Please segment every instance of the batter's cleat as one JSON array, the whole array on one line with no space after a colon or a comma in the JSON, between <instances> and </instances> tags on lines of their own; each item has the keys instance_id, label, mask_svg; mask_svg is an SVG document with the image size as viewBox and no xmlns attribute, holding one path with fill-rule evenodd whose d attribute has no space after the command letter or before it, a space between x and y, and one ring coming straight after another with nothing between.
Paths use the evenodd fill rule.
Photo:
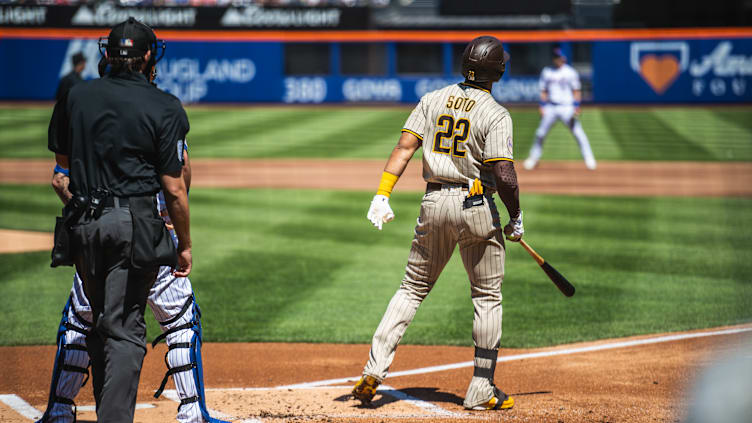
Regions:
<instances>
[{"instance_id":1,"label":"batter's cleat","mask_svg":"<svg viewBox=\"0 0 752 423\"><path fill-rule=\"evenodd\" d=\"M531 158L529 158L524 161L523 166L526 170L532 170L536 167L537 163L537 161Z\"/></svg>"},{"instance_id":2,"label":"batter's cleat","mask_svg":"<svg viewBox=\"0 0 752 423\"><path fill-rule=\"evenodd\" d=\"M490 400L485 403L481 404L471 408L473 410L492 410L511 409L514 405L514 399L506 394L502 391L495 387L494 388L494 396Z\"/></svg>"},{"instance_id":3,"label":"batter's cleat","mask_svg":"<svg viewBox=\"0 0 752 423\"><path fill-rule=\"evenodd\" d=\"M353 396L364 404L369 404L372 400L380 383L377 379L372 376L364 375L360 379L353 388L352 393Z\"/></svg>"}]
</instances>

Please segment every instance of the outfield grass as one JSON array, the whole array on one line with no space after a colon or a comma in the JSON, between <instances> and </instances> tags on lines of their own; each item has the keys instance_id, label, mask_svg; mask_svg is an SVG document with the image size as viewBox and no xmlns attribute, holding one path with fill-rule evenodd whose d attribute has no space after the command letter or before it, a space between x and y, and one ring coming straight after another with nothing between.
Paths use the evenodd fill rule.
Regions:
<instances>
[{"instance_id":1,"label":"outfield grass","mask_svg":"<svg viewBox=\"0 0 752 423\"><path fill-rule=\"evenodd\" d=\"M578 287L576 296L565 299L519 245L510 245L503 291L504 321L503 347L530 347L637 334L710 327L752 321L752 263L749 259L749 241L752 237L751 199L663 198L598 198L525 194L522 199L526 215L526 238ZM421 195L395 192L392 202L397 218L379 233L364 218L372 193L287 190L195 189L191 193L195 267L192 278L204 315L206 341L259 341L368 342L402 276ZM72 268L49 269L49 252L0 255L0 345L53 343L60 312L71 283ZM404 343L471 345L472 308L469 285L456 253L405 335ZM59 205L51 188L38 186L0 186L0 228L50 231ZM149 316L149 338L153 338L159 331Z\"/></svg>"},{"instance_id":2,"label":"outfield grass","mask_svg":"<svg viewBox=\"0 0 752 423\"><path fill-rule=\"evenodd\" d=\"M233 108L192 106L187 109L192 128L188 137L194 157L271 158L384 158L396 141L400 130L410 111L410 107L265 107ZM596 158L605 160L752 160L752 107L707 107L605 107L586 107L581 121L590 139ZM51 155L46 149L47 127L51 113L51 107L0 108L0 158L47 158ZM513 106L509 106L514 123L516 157L526 157L540 118L536 108ZM547 139L544 159L580 159L578 147L563 125L555 125Z\"/></svg>"}]
</instances>

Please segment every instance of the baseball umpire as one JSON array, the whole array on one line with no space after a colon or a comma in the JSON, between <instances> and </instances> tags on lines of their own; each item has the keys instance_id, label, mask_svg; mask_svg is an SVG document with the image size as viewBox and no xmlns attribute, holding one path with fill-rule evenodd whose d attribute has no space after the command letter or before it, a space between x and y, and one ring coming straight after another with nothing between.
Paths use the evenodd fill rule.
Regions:
<instances>
[{"instance_id":1,"label":"baseball umpire","mask_svg":"<svg viewBox=\"0 0 752 423\"><path fill-rule=\"evenodd\" d=\"M471 294L474 307L473 338L475 346L474 371L464 402L465 408L476 410L512 408L515 401L495 386L494 376L500 342L502 317L501 292L505 255L505 249L500 220L492 195L497 191L511 218L503 230L509 240L518 242L524 233L516 173L514 168L512 122L508 111L497 103L490 93L493 84L502 77L508 57L500 40L490 36L483 36L470 41L462 55L462 71L465 81L424 95L405 123L401 136L386 164L378 191L371 203L367 218L378 228L395 217L388 202L390 193L411 158L424 141L423 175L427 185L404 277L374 334L369 358L361 378L352 391L355 398L367 404L374 397L377 387L386 377L398 344L421 303L431 290L457 244L471 284Z\"/></svg>"},{"instance_id":2,"label":"baseball umpire","mask_svg":"<svg viewBox=\"0 0 752 423\"><path fill-rule=\"evenodd\" d=\"M177 277L187 277L192 266L187 190L181 173L183 144L189 128L187 117L178 99L156 88L150 83L160 52L164 53L164 44L148 26L130 18L112 28L107 40L100 40L112 70L103 78L77 84L55 106L50 123L48 145L61 168L69 169L69 191L71 196L56 226L52 265L74 264L92 308L92 329L85 338L92 365L92 375L98 422L133 422L140 370L146 350L144 312L147 296L161 265L174 267ZM156 192L164 191L167 207L179 241L177 249L157 210Z\"/></svg>"},{"instance_id":3,"label":"baseball umpire","mask_svg":"<svg viewBox=\"0 0 752 423\"><path fill-rule=\"evenodd\" d=\"M180 403L176 418L179 423L228 423L222 420L211 417L206 404L203 373L201 312L189 278L176 277L169 266L162 266L148 296L147 303L164 332L155 339L153 346L164 338L168 347L164 361L170 368L154 396L159 396L167 381L167 376L172 375ZM76 421L75 398L88 378L89 356L85 346L85 340L92 327L92 313L90 304L83 291L81 278L75 273L69 297L63 309L61 321L58 326L57 345L47 408L37 423L72 423ZM67 169L56 167L53 177L53 188L66 203L69 197ZM182 175L188 189L190 189L191 175L187 143L184 143ZM169 228L173 227L167 210L163 192L157 193L157 202L161 217ZM174 229L169 229L174 242L179 243Z\"/></svg>"}]
</instances>

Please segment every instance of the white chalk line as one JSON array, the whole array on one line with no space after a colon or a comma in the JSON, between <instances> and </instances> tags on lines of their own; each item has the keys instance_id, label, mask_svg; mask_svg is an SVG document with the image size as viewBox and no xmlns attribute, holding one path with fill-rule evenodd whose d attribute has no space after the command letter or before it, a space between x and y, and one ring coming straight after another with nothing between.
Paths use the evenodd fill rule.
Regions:
<instances>
[{"instance_id":1,"label":"white chalk line","mask_svg":"<svg viewBox=\"0 0 752 423\"><path fill-rule=\"evenodd\" d=\"M28 419L36 421L43 416L44 412L37 409L29 404L19 396L14 394L5 394L0 396L0 401L11 407L15 411ZM77 406L75 410L86 412L90 411L94 412L97 408L93 405L87 406ZM155 405L147 403L137 403L135 407L137 409L146 409L155 408Z\"/></svg>"},{"instance_id":2,"label":"white chalk line","mask_svg":"<svg viewBox=\"0 0 752 423\"><path fill-rule=\"evenodd\" d=\"M31 420L35 421L41 418L44 413L38 410L17 395L13 394L4 394L0 396L0 402L3 402L19 414Z\"/></svg>"},{"instance_id":3,"label":"white chalk line","mask_svg":"<svg viewBox=\"0 0 752 423\"><path fill-rule=\"evenodd\" d=\"M715 331L661 336L636 340L615 342L597 345L521 354L499 357L496 362L506 362L527 359L549 357L622 348L705 337L736 334L752 331L752 327L741 327ZM389 378L430 373L473 367L473 360L459 363L427 367L390 373ZM345 378L331 379L296 384L277 386L276 389L302 389L320 386L329 386L355 382L361 377L359 375Z\"/></svg>"},{"instance_id":4,"label":"white chalk line","mask_svg":"<svg viewBox=\"0 0 752 423\"><path fill-rule=\"evenodd\" d=\"M412 396L387 385L381 385L378 389L379 392L393 397L406 402L433 414L442 415L449 417L460 417L462 415L442 408L432 403Z\"/></svg>"}]
</instances>

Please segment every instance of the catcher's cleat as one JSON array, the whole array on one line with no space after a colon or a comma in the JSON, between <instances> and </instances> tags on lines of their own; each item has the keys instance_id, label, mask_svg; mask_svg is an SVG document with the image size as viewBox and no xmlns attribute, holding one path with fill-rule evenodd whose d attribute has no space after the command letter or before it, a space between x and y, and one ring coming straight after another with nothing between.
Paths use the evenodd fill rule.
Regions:
<instances>
[{"instance_id":1,"label":"catcher's cleat","mask_svg":"<svg viewBox=\"0 0 752 423\"><path fill-rule=\"evenodd\" d=\"M377 379L372 376L364 375L360 379L353 388L352 393L353 396L364 404L369 404L372 400L380 383Z\"/></svg>"},{"instance_id":2,"label":"catcher's cleat","mask_svg":"<svg viewBox=\"0 0 752 423\"><path fill-rule=\"evenodd\" d=\"M514 399L506 394L502 391L495 387L494 388L494 396L488 401L486 403L480 404L472 408L472 410L492 410L511 409L514 405Z\"/></svg>"}]
</instances>

